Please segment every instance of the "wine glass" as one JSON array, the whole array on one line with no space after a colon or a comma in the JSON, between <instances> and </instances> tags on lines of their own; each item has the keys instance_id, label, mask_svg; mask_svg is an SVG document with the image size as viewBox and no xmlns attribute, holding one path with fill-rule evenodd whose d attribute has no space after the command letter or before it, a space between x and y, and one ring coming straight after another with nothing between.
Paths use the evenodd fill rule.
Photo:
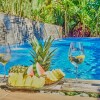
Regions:
<instances>
[{"instance_id":1,"label":"wine glass","mask_svg":"<svg viewBox=\"0 0 100 100\"><path fill-rule=\"evenodd\" d=\"M4 77L3 81L6 81L6 67L5 67L9 60L10 60L11 56L11 52L9 44L5 45L1 45L0 48L0 63L3 65L4 69Z\"/></svg>"},{"instance_id":2,"label":"wine glass","mask_svg":"<svg viewBox=\"0 0 100 100\"><path fill-rule=\"evenodd\" d=\"M71 42L70 44L69 53L68 51L68 56L70 61L74 66L76 70L75 75L76 73L76 81L78 78L78 68L79 64L81 64L84 60L85 57L83 48L83 44L80 42Z\"/></svg>"}]
</instances>

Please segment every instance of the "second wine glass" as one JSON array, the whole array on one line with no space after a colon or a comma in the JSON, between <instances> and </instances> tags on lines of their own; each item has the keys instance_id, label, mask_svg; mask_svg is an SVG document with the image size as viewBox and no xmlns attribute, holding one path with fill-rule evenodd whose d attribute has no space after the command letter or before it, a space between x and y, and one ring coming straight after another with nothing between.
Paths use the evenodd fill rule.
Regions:
<instances>
[{"instance_id":1,"label":"second wine glass","mask_svg":"<svg viewBox=\"0 0 100 100\"><path fill-rule=\"evenodd\" d=\"M5 45L1 45L0 48L0 62L3 66L4 70L4 77L3 81L6 81L6 67L5 67L9 60L10 60L11 56L11 52L9 44Z\"/></svg>"},{"instance_id":2,"label":"second wine glass","mask_svg":"<svg viewBox=\"0 0 100 100\"><path fill-rule=\"evenodd\" d=\"M76 69L76 73L75 71L76 77L76 81L78 77L78 68L79 64L81 64L84 60L85 56L83 48L83 44L80 42L71 42L70 44L68 56L70 61L74 66Z\"/></svg>"}]
</instances>

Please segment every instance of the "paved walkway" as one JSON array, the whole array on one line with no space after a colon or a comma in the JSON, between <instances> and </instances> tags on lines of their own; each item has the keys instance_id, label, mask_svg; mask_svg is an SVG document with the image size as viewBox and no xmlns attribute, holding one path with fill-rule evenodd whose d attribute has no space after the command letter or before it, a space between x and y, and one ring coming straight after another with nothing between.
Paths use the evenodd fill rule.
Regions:
<instances>
[{"instance_id":1,"label":"paved walkway","mask_svg":"<svg viewBox=\"0 0 100 100\"><path fill-rule=\"evenodd\" d=\"M32 93L28 92L22 92L18 91L14 92L8 91L9 90L6 91L2 89L0 89L0 100L100 100L99 98L84 97L74 96L63 96L58 94L54 94L42 93L36 93L30 92Z\"/></svg>"}]
</instances>

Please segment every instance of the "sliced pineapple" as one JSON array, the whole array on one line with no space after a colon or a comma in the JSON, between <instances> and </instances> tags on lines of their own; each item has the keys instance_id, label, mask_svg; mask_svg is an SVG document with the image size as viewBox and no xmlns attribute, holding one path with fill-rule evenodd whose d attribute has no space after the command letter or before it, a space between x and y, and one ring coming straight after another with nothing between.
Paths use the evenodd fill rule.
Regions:
<instances>
[{"instance_id":1,"label":"sliced pineapple","mask_svg":"<svg viewBox=\"0 0 100 100\"><path fill-rule=\"evenodd\" d=\"M58 80L54 75L52 72L53 71L47 71L46 74L47 76L45 77L47 77L51 80L55 82L56 81Z\"/></svg>"},{"instance_id":2,"label":"sliced pineapple","mask_svg":"<svg viewBox=\"0 0 100 100\"><path fill-rule=\"evenodd\" d=\"M51 78L45 77L45 78L45 85L49 85L54 83L55 82L50 79Z\"/></svg>"},{"instance_id":3,"label":"sliced pineapple","mask_svg":"<svg viewBox=\"0 0 100 100\"><path fill-rule=\"evenodd\" d=\"M8 80L8 84L12 86L15 86L18 76L18 73L13 73L9 75Z\"/></svg>"},{"instance_id":4,"label":"sliced pineapple","mask_svg":"<svg viewBox=\"0 0 100 100\"><path fill-rule=\"evenodd\" d=\"M24 84L23 73L18 73L17 80L15 86L24 86Z\"/></svg>"},{"instance_id":5,"label":"sliced pineapple","mask_svg":"<svg viewBox=\"0 0 100 100\"><path fill-rule=\"evenodd\" d=\"M28 75L27 74L24 78L25 81L24 86L29 87L31 87L32 81L32 77Z\"/></svg>"},{"instance_id":6,"label":"sliced pineapple","mask_svg":"<svg viewBox=\"0 0 100 100\"><path fill-rule=\"evenodd\" d=\"M32 83L32 87L37 89L38 88L42 88L44 86L45 82L45 78L41 77L39 78L35 76L33 76L32 79L33 79Z\"/></svg>"},{"instance_id":7,"label":"sliced pineapple","mask_svg":"<svg viewBox=\"0 0 100 100\"><path fill-rule=\"evenodd\" d=\"M57 70L47 71L45 74L45 84L48 85L56 82L62 79L65 75L60 69L55 69Z\"/></svg>"},{"instance_id":8,"label":"sliced pineapple","mask_svg":"<svg viewBox=\"0 0 100 100\"><path fill-rule=\"evenodd\" d=\"M58 80L61 78L56 70L52 70L52 72L56 77Z\"/></svg>"},{"instance_id":9,"label":"sliced pineapple","mask_svg":"<svg viewBox=\"0 0 100 100\"><path fill-rule=\"evenodd\" d=\"M54 83L58 80L54 74L53 75L52 71L47 71L45 74L45 83L46 85L49 84L47 85Z\"/></svg>"},{"instance_id":10,"label":"sliced pineapple","mask_svg":"<svg viewBox=\"0 0 100 100\"><path fill-rule=\"evenodd\" d=\"M55 70L59 77L59 79L65 76L65 74L59 69L57 69Z\"/></svg>"}]
</instances>

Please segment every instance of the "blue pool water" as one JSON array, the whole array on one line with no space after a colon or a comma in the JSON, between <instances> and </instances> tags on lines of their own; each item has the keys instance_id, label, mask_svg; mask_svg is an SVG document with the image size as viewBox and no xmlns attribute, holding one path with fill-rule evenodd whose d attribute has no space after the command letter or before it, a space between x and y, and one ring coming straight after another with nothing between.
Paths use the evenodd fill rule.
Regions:
<instances>
[{"instance_id":1,"label":"blue pool water","mask_svg":"<svg viewBox=\"0 0 100 100\"><path fill-rule=\"evenodd\" d=\"M85 54L85 59L83 63L79 65L78 70L78 77L81 79L91 79L100 80L100 51L99 53L100 49L100 38L65 38L67 39L63 39L55 40L52 45L51 50L54 50L52 49L57 48L57 51L56 49L55 54L51 62L50 70L54 69L59 68L66 74L65 78L75 78L75 69L74 67L70 62L68 58L68 51L70 42L74 41L81 42L83 43ZM30 59L32 59L31 55L29 53L32 48L31 47L28 43L24 43L26 44L16 45L12 45L11 48L12 54L11 52L12 57L9 62L8 62L6 66L7 71L7 75L10 68L11 67L15 65L25 65L27 66L33 64L30 61ZM0 74L4 74L3 68L1 64L0 67Z\"/></svg>"}]
</instances>

